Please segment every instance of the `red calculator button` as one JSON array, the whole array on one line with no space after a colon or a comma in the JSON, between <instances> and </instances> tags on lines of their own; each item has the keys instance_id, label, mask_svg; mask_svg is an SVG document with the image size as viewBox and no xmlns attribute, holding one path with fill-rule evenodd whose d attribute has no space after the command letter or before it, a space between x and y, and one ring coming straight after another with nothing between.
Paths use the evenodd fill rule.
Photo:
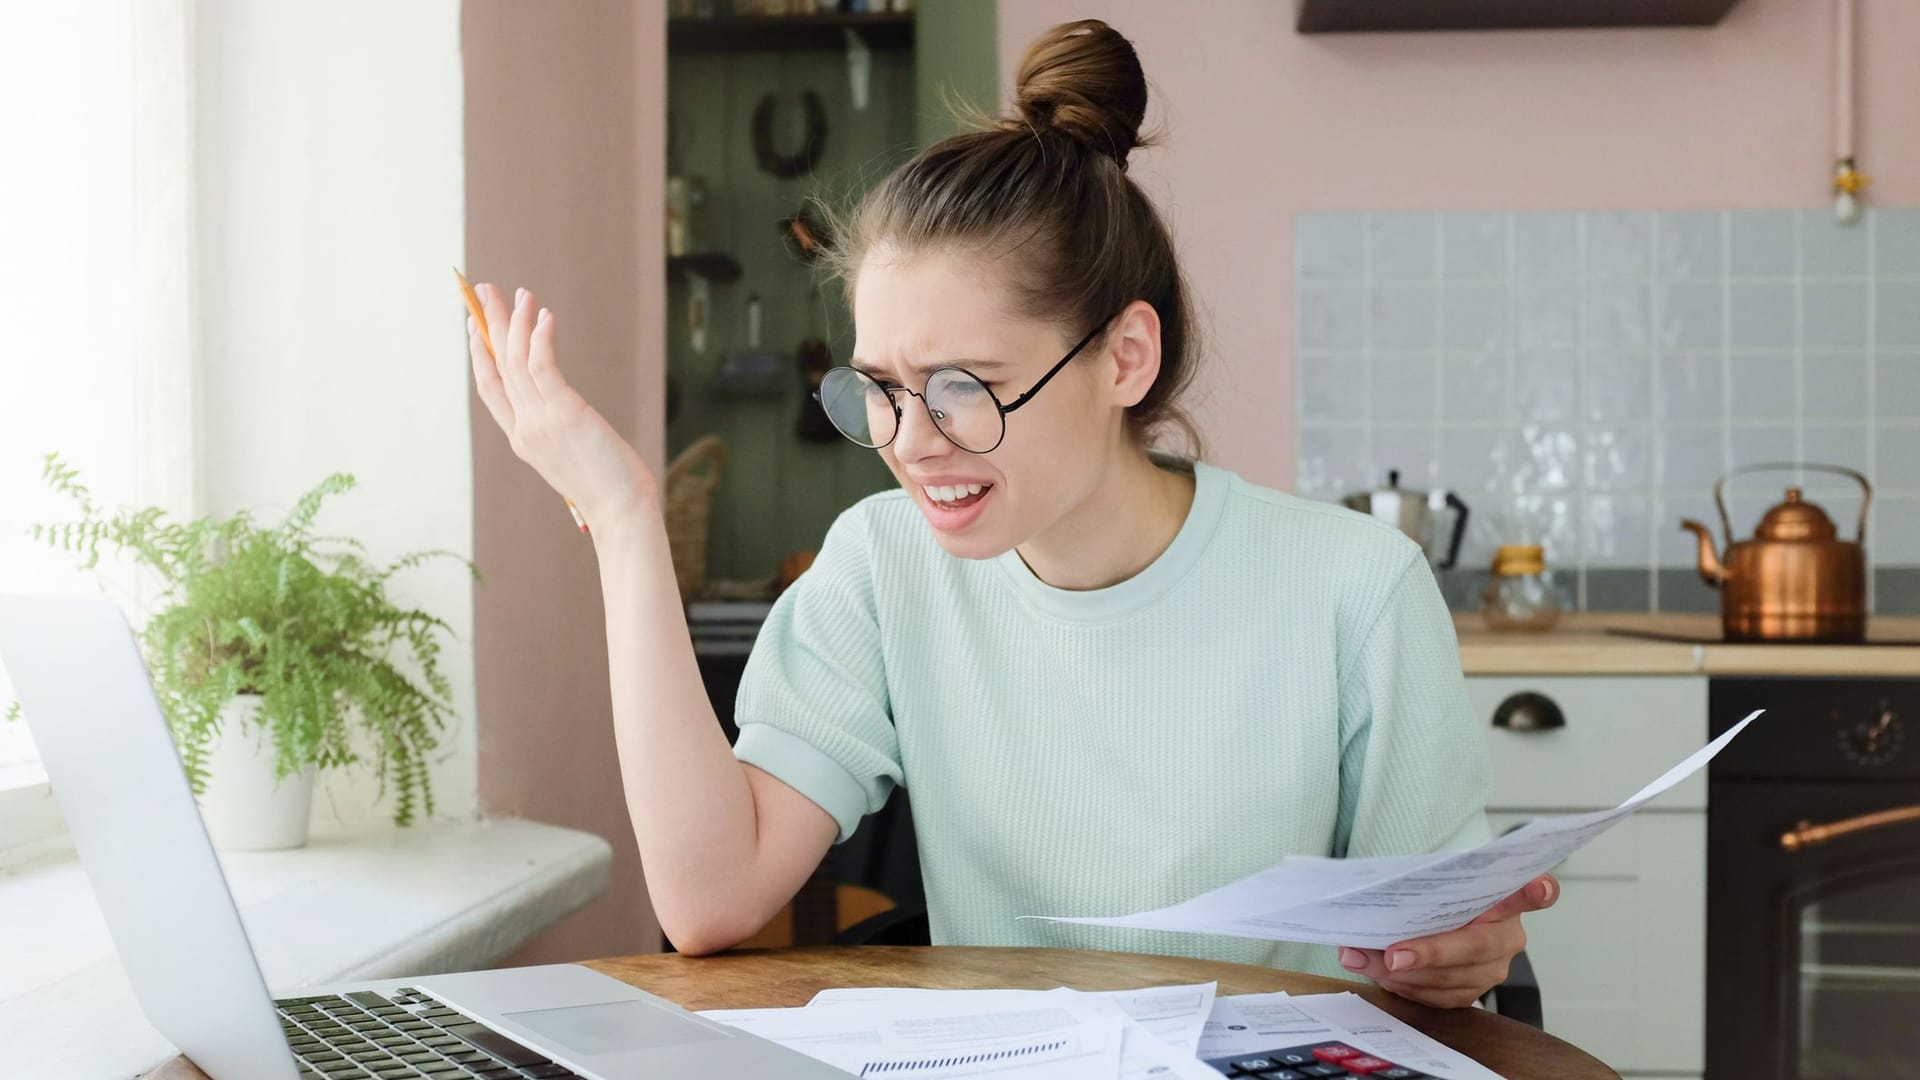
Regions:
<instances>
[{"instance_id":1,"label":"red calculator button","mask_svg":"<svg viewBox=\"0 0 1920 1080\"><path fill-rule=\"evenodd\" d=\"M1361 1056L1344 1060L1340 1064L1350 1072L1360 1076L1368 1076L1385 1069L1391 1068L1393 1063L1371 1056Z\"/></svg>"},{"instance_id":2,"label":"red calculator button","mask_svg":"<svg viewBox=\"0 0 1920 1080\"><path fill-rule=\"evenodd\" d=\"M1361 1052L1354 1048L1343 1045L1335 1044L1327 1046L1318 1047L1313 1050L1314 1056L1324 1062L1344 1064L1348 1059L1362 1057Z\"/></svg>"}]
</instances>

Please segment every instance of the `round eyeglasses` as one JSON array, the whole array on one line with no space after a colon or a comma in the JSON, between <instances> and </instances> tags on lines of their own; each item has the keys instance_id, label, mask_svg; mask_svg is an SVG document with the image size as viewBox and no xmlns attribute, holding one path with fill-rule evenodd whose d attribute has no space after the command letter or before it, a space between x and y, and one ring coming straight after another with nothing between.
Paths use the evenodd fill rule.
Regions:
<instances>
[{"instance_id":1,"label":"round eyeglasses","mask_svg":"<svg viewBox=\"0 0 1920 1080\"><path fill-rule=\"evenodd\" d=\"M841 365L828 370L813 396L838 431L855 444L871 449L886 447L897 437L903 416L898 394L918 397L938 430L955 446L970 453L984 454L996 449L1005 436L1006 416L1029 401L1106 326L1110 319L1094 327L1031 388L1011 403L1004 406L981 379L959 366L947 365L930 371L924 390L919 394L902 385L884 383L857 368Z\"/></svg>"}]
</instances>

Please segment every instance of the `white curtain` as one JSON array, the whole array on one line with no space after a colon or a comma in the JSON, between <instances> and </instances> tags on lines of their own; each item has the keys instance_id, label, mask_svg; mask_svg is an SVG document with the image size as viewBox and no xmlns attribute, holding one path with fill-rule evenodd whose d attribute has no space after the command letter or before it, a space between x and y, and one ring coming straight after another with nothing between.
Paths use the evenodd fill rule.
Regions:
<instances>
[{"instance_id":1,"label":"white curtain","mask_svg":"<svg viewBox=\"0 0 1920 1080\"><path fill-rule=\"evenodd\" d=\"M192 75L193 0L63 0L10 6L0 41L0 143L0 406L0 592L91 593L100 587L68 557L25 535L30 523L72 520L74 507L41 480L41 456L52 451L74 466L100 506L159 506L179 518L196 512L196 286ZM0 790L37 778L22 725L0 725ZM102 562L108 593L137 613L152 598L129 564ZM13 698L0 674L0 709Z\"/></svg>"}]
</instances>

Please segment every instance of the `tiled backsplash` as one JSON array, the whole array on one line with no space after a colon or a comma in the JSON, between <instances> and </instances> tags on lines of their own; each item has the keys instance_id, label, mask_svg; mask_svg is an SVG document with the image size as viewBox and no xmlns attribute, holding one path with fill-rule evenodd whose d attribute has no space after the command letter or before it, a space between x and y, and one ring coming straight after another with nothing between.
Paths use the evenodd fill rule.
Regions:
<instances>
[{"instance_id":1,"label":"tiled backsplash","mask_svg":"<svg viewBox=\"0 0 1920 1080\"><path fill-rule=\"evenodd\" d=\"M1865 472L1876 487L1867 536L1880 611L1919 610L1920 553L1920 209L1871 209L1849 227L1824 211L1303 214L1296 226L1298 490L1325 500L1381 484L1392 467L1407 487L1455 489L1474 511L1461 568L1485 568L1498 543L1541 542L1570 599L1585 607L1713 610L1718 600L1694 575L1695 548L1679 519L1717 520L1710 496L1714 481L1732 466L1783 460L1832 463ZM1850 480L1812 473L1744 476L1728 484L1729 510L1740 536L1798 479L1851 537L1860 501ZM1449 596L1466 605L1475 573L1449 574Z\"/></svg>"}]
</instances>

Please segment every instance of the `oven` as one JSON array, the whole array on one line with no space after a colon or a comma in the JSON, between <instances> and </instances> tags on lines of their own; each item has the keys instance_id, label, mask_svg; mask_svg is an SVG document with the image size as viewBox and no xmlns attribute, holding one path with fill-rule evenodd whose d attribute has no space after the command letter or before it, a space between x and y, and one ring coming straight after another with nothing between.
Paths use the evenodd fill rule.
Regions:
<instances>
[{"instance_id":1,"label":"oven","mask_svg":"<svg viewBox=\"0 0 1920 1080\"><path fill-rule=\"evenodd\" d=\"M1710 764L1708 810L1708 965L1706 1053L1707 1080L1869 1080L1920 1077L1920 672L1913 679L1715 679L1709 690L1710 729L1715 737L1757 707L1769 710Z\"/></svg>"}]
</instances>

